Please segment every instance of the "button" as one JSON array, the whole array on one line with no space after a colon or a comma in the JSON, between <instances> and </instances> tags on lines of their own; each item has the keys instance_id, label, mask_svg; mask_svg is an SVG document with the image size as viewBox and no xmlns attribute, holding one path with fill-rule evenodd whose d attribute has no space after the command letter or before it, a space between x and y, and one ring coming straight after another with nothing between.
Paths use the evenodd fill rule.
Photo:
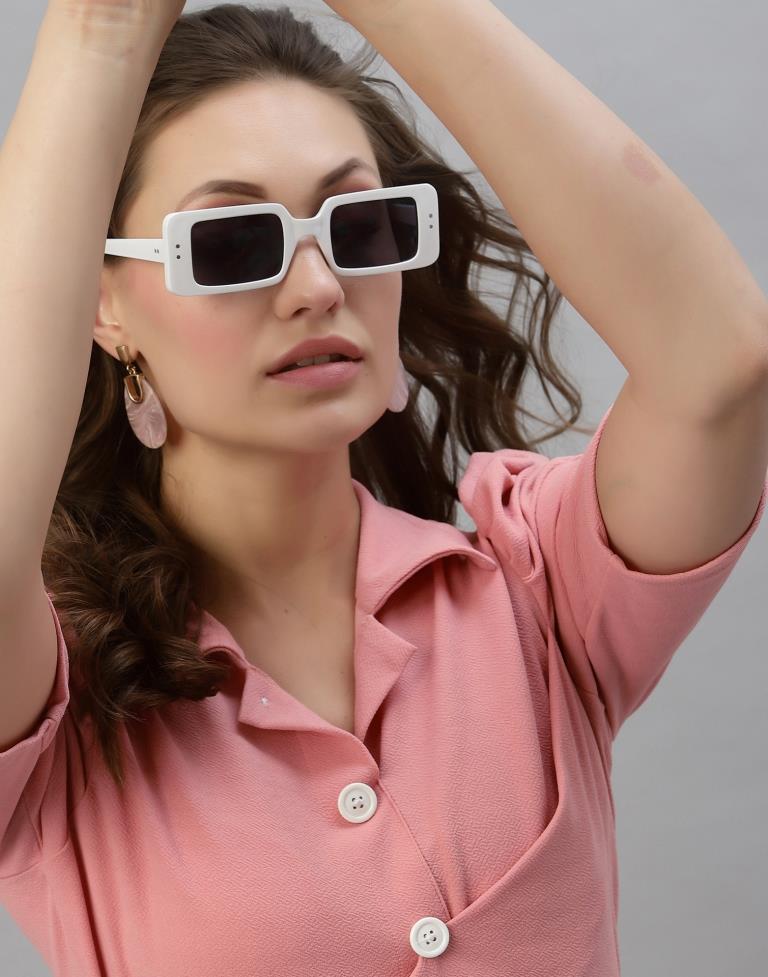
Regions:
<instances>
[{"instance_id":1,"label":"button","mask_svg":"<svg viewBox=\"0 0 768 977\"><path fill-rule=\"evenodd\" d=\"M338 799L338 810L347 821L354 823L367 822L375 813L378 805L377 793L366 783L352 783L345 787L341 792Z\"/></svg>"},{"instance_id":2,"label":"button","mask_svg":"<svg viewBox=\"0 0 768 977\"><path fill-rule=\"evenodd\" d=\"M447 949L450 939L450 933L447 927L440 919L433 917L425 917L416 922L410 931L410 942L413 949L419 956L430 958L439 956Z\"/></svg>"}]
</instances>

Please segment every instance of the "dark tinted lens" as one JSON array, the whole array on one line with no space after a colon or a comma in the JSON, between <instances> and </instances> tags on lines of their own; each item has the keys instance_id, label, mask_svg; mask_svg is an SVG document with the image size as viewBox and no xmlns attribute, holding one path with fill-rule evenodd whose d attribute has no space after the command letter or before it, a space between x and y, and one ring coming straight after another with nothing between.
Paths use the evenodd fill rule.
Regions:
<instances>
[{"instance_id":1,"label":"dark tinted lens","mask_svg":"<svg viewBox=\"0 0 768 977\"><path fill-rule=\"evenodd\" d=\"M191 228L192 269L195 282L201 285L213 286L246 283L274 277L280 272L283 262L284 245L282 224L278 215L266 213L198 221Z\"/></svg>"},{"instance_id":2,"label":"dark tinted lens","mask_svg":"<svg viewBox=\"0 0 768 977\"><path fill-rule=\"evenodd\" d=\"M331 236L335 262L342 268L366 268L396 264L413 259L418 251L418 210L414 198L402 197L345 204L335 207L331 216Z\"/></svg>"}]
</instances>

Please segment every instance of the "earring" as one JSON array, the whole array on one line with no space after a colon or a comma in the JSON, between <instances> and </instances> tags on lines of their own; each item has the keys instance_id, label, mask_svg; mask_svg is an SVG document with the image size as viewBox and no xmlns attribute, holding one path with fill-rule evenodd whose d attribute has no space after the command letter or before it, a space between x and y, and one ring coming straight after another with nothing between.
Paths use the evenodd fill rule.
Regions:
<instances>
[{"instance_id":1,"label":"earring","mask_svg":"<svg viewBox=\"0 0 768 977\"><path fill-rule=\"evenodd\" d=\"M399 367L397 381L387 409L395 413L400 413L405 410L409 400L409 389L406 372L402 359L399 359Z\"/></svg>"},{"instance_id":2,"label":"earring","mask_svg":"<svg viewBox=\"0 0 768 977\"><path fill-rule=\"evenodd\" d=\"M121 361L127 367L128 375L124 377L124 400L129 423L137 439L148 448L157 449L165 444L167 437L167 424L165 414L159 399L136 362L132 361L127 346L118 346L116 350Z\"/></svg>"}]
</instances>

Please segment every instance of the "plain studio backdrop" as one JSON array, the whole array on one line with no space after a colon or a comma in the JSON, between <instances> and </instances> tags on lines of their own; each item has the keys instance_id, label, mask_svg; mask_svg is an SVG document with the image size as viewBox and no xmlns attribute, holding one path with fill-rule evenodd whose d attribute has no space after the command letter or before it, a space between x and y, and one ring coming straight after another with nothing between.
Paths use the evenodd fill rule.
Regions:
<instances>
[{"instance_id":1,"label":"plain studio backdrop","mask_svg":"<svg viewBox=\"0 0 768 977\"><path fill-rule=\"evenodd\" d=\"M675 655L657 688L620 731L614 745L613 786L616 807L620 884L619 934L623 977L764 977L768 972L768 871L766 747L768 731L765 691L768 686L768 528L762 525L717 597ZM502 11L615 112L658 153L716 219L742 255L764 292L768 293L768 127L765 114L768 85L765 59L768 7L762 0L675 0L645 0L641 3L582 0L580 4L495 1ZM554 331L553 353L574 378L585 400L581 424L596 426L621 389L627 375L619 360L567 301ZM5 134L24 85L38 29L47 6L45 0L2 0L0 19L0 133ZM489 201L500 202L461 145L382 57L375 73L398 82L417 111L420 130L444 153L450 165L467 171ZM49 968L0 906L0 974L6 977L49 977ZM360 35L318 0L271 0L262 6L288 5L297 16L314 20L321 35L345 54L362 41ZM582 453L589 440L572 432L542 446L549 457ZM552 415L537 386L531 384L527 404L545 418ZM187 2L186 12L212 6L213 2ZM461 507L461 529L476 528ZM483 281L493 291L500 283Z\"/></svg>"}]
</instances>

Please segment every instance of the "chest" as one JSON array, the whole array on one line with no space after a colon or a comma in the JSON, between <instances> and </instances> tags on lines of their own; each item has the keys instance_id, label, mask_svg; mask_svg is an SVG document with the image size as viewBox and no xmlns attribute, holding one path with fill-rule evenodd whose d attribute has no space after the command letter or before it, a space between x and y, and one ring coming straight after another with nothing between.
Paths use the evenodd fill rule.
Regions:
<instances>
[{"instance_id":1,"label":"chest","mask_svg":"<svg viewBox=\"0 0 768 977\"><path fill-rule=\"evenodd\" d=\"M244 622L228 625L243 651L247 660L262 669L288 693L328 722L349 732L354 732L354 707L355 685L354 660L354 606L331 615L319 625L289 622L275 629Z\"/></svg>"}]
</instances>

